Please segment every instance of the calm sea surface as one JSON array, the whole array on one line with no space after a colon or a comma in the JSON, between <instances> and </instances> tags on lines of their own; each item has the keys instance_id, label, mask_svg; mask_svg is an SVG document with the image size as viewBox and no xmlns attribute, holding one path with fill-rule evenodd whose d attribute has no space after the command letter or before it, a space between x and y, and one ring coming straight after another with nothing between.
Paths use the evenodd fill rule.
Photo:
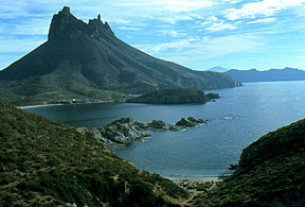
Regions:
<instances>
[{"instance_id":1,"label":"calm sea surface","mask_svg":"<svg viewBox=\"0 0 305 207\"><path fill-rule=\"evenodd\" d=\"M169 177L186 177L196 179L216 176L228 173L227 167L232 163L237 163L242 149L263 135L278 128L301 119L305 118L305 82L284 82L246 83L243 87L215 90L222 97L215 102L211 102L201 105L194 104L186 105L155 105L120 103L105 103L50 106L24 109L63 123L75 126L101 126L116 119L129 116L137 120L145 121L162 120L173 124L182 117L192 116L196 118L209 119L208 123L199 127L187 129L179 132L161 131L154 132L152 137L143 142L137 141L127 146L111 147L112 151L135 164L138 168L152 172L156 172Z\"/></svg>"}]
</instances>

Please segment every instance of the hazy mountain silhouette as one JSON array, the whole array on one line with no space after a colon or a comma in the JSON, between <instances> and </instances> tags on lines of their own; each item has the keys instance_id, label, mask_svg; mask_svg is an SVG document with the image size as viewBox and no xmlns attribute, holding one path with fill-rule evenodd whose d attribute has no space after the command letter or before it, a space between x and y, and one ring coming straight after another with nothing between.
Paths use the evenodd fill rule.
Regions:
<instances>
[{"instance_id":1,"label":"hazy mountain silhouette","mask_svg":"<svg viewBox=\"0 0 305 207\"><path fill-rule=\"evenodd\" d=\"M224 73L230 75L234 81L249 82L259 82L280 81L292 81L305 80L305 71L297 69L287 67L283 69L272 69L265 71L259 71L255 69L247 70L239 70L233 69L226 72Z\"/></svg>"},{"instance_id":2,"label":"hazy mountain silhouette","mask_svg":"<svg viewBox=\"0 0 305 207\"><path fill-rule=\"evenodd\" d=\"M209 67L208 71L218 72L222 72L220 73L228 71L229 69L223 67L217 66L214 67L210 68Z\"/></svg>"},{"instance_id":3,"label":"hazy mountain silhouette","mask_svg":"<svg viewBox=\"0 0 305 207\"><path fill-rule=\"evenodd\" d=\"M31 52L0 72L0 94L2 98L10 102L21 103L36 103L71 99L74 98L79 99L90 98L102 100L111 100L122 97L123 94L140 94L163 88L175 88L179 87L186 88L210 89L235 86L233 82L229 76L210 72L206 72L194 71L174 63L155 58L128 45L116 37L107 22L103 23L100 18L100 14L96 19L89 20L89 23L85 23L72 15L69 7L64 7L62 11L54 15L51 24L47 41Z\"/></svg>"}]
</instances>

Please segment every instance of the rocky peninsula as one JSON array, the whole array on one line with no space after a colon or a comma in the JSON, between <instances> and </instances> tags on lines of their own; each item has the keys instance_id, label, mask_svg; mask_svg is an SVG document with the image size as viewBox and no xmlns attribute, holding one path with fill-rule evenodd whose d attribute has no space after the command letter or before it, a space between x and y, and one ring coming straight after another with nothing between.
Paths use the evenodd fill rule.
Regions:
<instances>
[{"instance_id":1,"label":"rocky peninsula","mask_svg":"<svg viewBox=\"0 0 305 207\"><path fill-rule=\"evenodd\" d=\"M176 88L172 89L164 89L145 94L141 96L132 98L127 100L126 102L131 103L138 103L157 104L188 104L197 103L202 104L214 99L219 98L219 95L214 93L205 94L202 90L189 88Z\"/></svg>"},{"instance_id":2,"label":"rocky peninsula","mask_svg":"<svg viewBox=\"0 0 305 207\"><path fill-rule=\"evenodd\" d=\"M147 132L155 130L170 130L175 131L183 129L187 127L194 127L207 122L207 120L199 119L195 119L194 117L182 118L174 124L170 124L165 122L161 120L154 120L151 122L145 122L134 120L130 117L125 117L114 121L102 127L77 127L77 131L84 135L88 135L93 137L106 144L111 144L115 143L122 144L127 144L135 140L139 140L143 138L151 136L152 135Z\"/></svg>"}]
</instances>

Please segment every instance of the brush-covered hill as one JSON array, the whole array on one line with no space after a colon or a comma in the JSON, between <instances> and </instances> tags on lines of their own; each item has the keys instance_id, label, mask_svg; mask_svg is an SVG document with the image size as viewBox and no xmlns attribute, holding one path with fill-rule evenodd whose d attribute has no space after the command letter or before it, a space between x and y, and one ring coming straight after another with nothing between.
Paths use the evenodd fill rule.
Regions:
<instances>
[{"instance_id":1,"label":"brush-covered hill","mask_svg":"<svg viewBox=\"0 0 305 207\"><path fill-rule=\"evenodd\" d=\"M31 52L0 72L0 96L2 100L19 104L32 104L46 102L52 102L75 99L102 100L116 100L124 97L129 94L142 94L163 88L187 88L210 89L229 87L234 87L234 83L228 75L211 72L204 72L192 70L174 63L155 58L132 47L117 38L107 22L103 23L99 16L95 19L90 20L86 23L78 19L70 13L69 7L64 7L62 11L54 15L51 24L47 41Z\"/></svg>"},{"instance_id":2,"label":"brush-covered hill","mask_svg":"<svg viewBox=\"0 0 305 207\"><path fill-rule=\"evenodd\" d=\"M84 136L77 132L74 128L62 125L33 114L19 110L10 105L0 103L0 207L35 206L43 207L56 206L88 206L92 207L99 206L131 206L177 206L172 202L181 198L186 198L188 194L169 180L162 178L158 175L141 172L128 162L110 152L94 138Z\"/></svg>"},{"instance_id":3,"label":"brush-covered hill","mask_svg":"<svg viewBox=\"0 0 305 207\"><path fill-rule=\"evenodd\" d=\"M243 151L236 171L231 178L221 183L213 189L200 194L191 202L189 206L196 207L293 207L301 207L305 206L305 120L302 120L265 135L245 149Z\"/></svg>"}]
</instances>

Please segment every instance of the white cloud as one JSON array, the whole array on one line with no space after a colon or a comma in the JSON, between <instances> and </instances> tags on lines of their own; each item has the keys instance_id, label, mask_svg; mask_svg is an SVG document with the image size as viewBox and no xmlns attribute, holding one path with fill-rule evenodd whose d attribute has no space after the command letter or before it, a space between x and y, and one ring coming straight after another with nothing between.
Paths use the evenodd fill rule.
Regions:
<instances>
[{"instance_id":1,"label":"white cloud","mask_svg":"<svg viewBox=\"0 0 305 207\"><path fill-rule=\"evenodd\" d=\"M293 6L297 6L304 3L305 1L305 0L262 0L264 1L253 2L244 4L240 9L237 9L233 8L229 9L224 12L225 17L230 20L235 20L247 18L255 18L257 15L270 16L274 15L279 10L288 8Z\"/></svg>"},{"instance_id":2,"label":"white cloud","mask_svg":"<svg viewBox=\"0 0 305 207\"><path fill-rule=\"evenodd\" d=\"M198 10L205 7L209 7L215 4L210 0L191 0L193 1L187 0L156 0L146 1L136 0L132 0L127 2L123 2L123 1L119 2L119 5L124 6L133 6L144 7L148 7L153 10L157 10L173 12L175 13L193 11Z\"/></svg>"},{"instance_id":3,"label":"white cloud","mask_svg":"<svg viewBox=\"0 0 305 207\"><path fill-rule=\"evenodd\" d=\"M248 22L248 24L264 23L270 23L276 21L276 18L275 17L271 17L269 18L259 19L252 21Z\"/></svg>"},{"instance_id":4,"label":"white cloud","mask_svg":"<svg viewBox=\"0 0 305 207\"><path fill-rule=\"evenodd\" d=\"M161 30L163 31L159 31L160 35L163 36L178 37L182 37L187 36L187 33L181 33L174 30L169 30L171 31L165 30Z\"/></svg>"},{"instance_id":5,"label":"white cloud","mask_svg":"<svg viewBox=\"0 0 305 207\"><path fill-rule=\"evenodd\" d=\"M264 40L259 36L248 34L244 34L240 35L231 35L220 37L205 37L201 38L197 37L191 37L171 42L166 43L156 44L136 45L135 47L140 49L153 55L165 54L161 58L176 60L176 56L184 56L184 61L190 61L194 56L198 57L199 56L205 59L217 57L238 52L255 51L253 50L259 49L264 46ZM192 54L191 56L188 54Z\"/></svg>"},{"instance_id":6,"label":"white cloud","mask_svg":"<svg viewBox=\"0 0 305 207\"><path fill-rule=\"evenodd\" d=\"M217 18L219 17L214 16L210 16L201 22L202 25L206 27L205 29L209 31L217 32L218 31L229 30L233 30L237 29L237 26L234 24L226 22L224 20Z\"/></svg>"},{"instance_id":7,"label":"white cloud","mask_svg":"<svg viewBox=\"0 0 305 207\"><path fill-rule=\"evenodd\" d=\"M169 23L174 24L179 21L188 20L193 20L191 16L187 15L171 15L167 16L155 17L158 19L165 22Z\"/></svg>"},{"instance_id":8,"label":"white cloud","mask_svg":"<svg viewBox=\"0 0 305 207\"><path fill-rule=\"evenodd\" d=\"M109 23L115 23L121 25L126 25L131 23L131 21L126 19L118 18L114 18L110 20Z\"/></svg>"},{"instance_id":9,"label":"white cloud","mask_svg":"<svg viewBox=\"0 0 305 207\"><path fill-rule=\"evenodd\" d=\"M192 0L194 1L186 0L157 0L154 2L162 6L166 9L173 12L184 12L197 10L205 7L209 7L213 5L213 2L208 0Z\"/></svg>"},{"instance_id":10,"label":"white cloud","mask_svg":"<svg viewBox=\"0 0 305 207\"><path fill-rule=\"evenodd\" d=\"M235 4L241 2L241 0L221 0L222 3L233 4Z\"/></svg>"},{"instance_id":11,"label":"white cloud","mask_svg":"<svg viewBox=\"0 0 305 207\"><path fill-rule=\"evenodd\" d=\"M218 18L216 16L212 16L208 18L210 21L218 21Z\"/></svg>"},{"instance_id":12,"label":"white cloud","mask_svg":"<svg viewBox=\"0 0 305 207\"><path fill-rule=\"evenodd\" d=\"M205 17L198 15L193 17L198 20L202 20L206 18Z\"/></svg>"},{"instance_id":13,"label":"white cloud","mask_svg":"<svg viewBox=\"0 0 305 207\"><path fill-rule=\"evenodd\" d=\"M143 28L138 27L126 26L121 26L117 28L121 30L135 31L139 31Z\"/></svg>"},{"instance_id":14,"label":"white cloud","mask_svg":"<svg viewBox=\"0 0 305 207\"><path fill-rule=\"evenodd\" d=\"M184 49L188 48L188 47L192 46L192 43L197 41L200 39L196 37L189 37L191 38L182 39L171 42L156 44L137 45L135 47L140 49L146 52L153 54L157 53L171 49L177 50Z\"/></svg>"},{"instance_id":15,"label":"white cloud","mask_svg":"<svg viewBox=\"0 0 305 207\"><path fill-rule=\"evenodd\" d=\"M213 23L210 27L206 28L206 30L213 31L231 30L235 30L237 27L234 25L230 23L225 23L221 21L222 22L217 22Z\"/></svg>"},{"instance_id":16,"label":"white cloud","mask_svg":"<svg viewBox=\"0 0 305 207\"><path fill-rule=\"evenodd\" d=\"M220 37L208 37L198 38L193 41L187 42L183 48L181 43L177 49L168 50L160 51L152 55L156 55L160 58L176 62L177 63L192 68L200 68L201 63L207 61L223 56L238 53L257 52L265 49L265 39L259 36L254 35L250 34L244 34L242 35L232 35ZM145 50L144 51L151 53L151 51ZM149 44L145 47L149 48Z\"/></svg>"}]
</instances>

